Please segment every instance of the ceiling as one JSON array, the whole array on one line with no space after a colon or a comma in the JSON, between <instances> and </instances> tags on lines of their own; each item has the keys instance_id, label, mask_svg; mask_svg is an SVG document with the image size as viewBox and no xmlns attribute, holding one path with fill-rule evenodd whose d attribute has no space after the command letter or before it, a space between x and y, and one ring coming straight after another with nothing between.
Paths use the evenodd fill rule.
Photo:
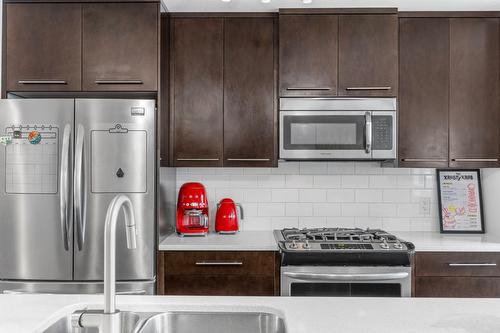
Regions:
<instances>
[{"instance_id":1,"label":"ceiling","mask_svg":"<svg viewBox=\"0 0 500 333\"><path fill-rule=\"evenodd\" d=\"M267 4L261 3L261 0L231 0L231 2L224 2L221 0L161 0L169 12L255 12L276 11L280 8L312 8L367 7L397 7L401 11L420 11L424 10L433 11L463 11L467 10L486 11L500 10L500 0L355 0L312 0L312 4L305 4L300 0L272 0Z\"/></svg>"}]
</instances>

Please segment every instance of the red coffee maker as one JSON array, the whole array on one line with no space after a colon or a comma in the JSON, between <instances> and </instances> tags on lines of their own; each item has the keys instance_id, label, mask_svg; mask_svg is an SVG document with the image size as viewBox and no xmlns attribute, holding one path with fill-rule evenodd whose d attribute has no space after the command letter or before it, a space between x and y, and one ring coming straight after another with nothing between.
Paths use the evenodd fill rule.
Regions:
<instances>
[{"instance_id":1,"label":"red coffee maker","mask_svg":"<svg viewBox=\"0 0 500 333\"><path fill-rule=\"evenodd\" d=\"M205 188L201 183L192 182L183 184L179 192L177 206L177 218L176 225L177 233L181 236L206 236L209 231L209 208L207 196Z\"/></svg>"},{"instance_id":2,"label":"red coffee maker","mask_svg":"<svg viewBox=\"0 0 500 333\"><path fill-rule=\"evenodd\" d=\"M239 232L240 227L238 214L237 213L237 208L239 208L241 219L243 219L243 212L242 208L240 204L236 204L232 199L228 198L224 198L218 203L217 208L215 230L217 233L224 234L233 234Z\"/></svg>"}]
</instances>

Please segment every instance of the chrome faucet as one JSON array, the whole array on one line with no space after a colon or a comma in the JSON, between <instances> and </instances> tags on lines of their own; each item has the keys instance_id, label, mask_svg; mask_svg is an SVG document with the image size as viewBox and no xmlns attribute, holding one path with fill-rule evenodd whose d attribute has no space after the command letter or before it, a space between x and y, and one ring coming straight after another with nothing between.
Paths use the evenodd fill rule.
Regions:
<instances>
[{"instance_id":1,"label":"chrome faucet","mask_svg":"<svg viewBox=\"0 0 500 333\"><path fill-rule=\"evenodd\" d=\"M124 208L127 245L128 249L135 249L137 245L136 228L133 205L130 199L124 195L118 195L111 201L107 211L105 223L104 258L104 311L76 311L72 316L73 328L83 328L98 327L100 332L112 333L121 331L121 317L120 313L116 308L116 226L120 209Z\"/></svg>"}]
</instances>

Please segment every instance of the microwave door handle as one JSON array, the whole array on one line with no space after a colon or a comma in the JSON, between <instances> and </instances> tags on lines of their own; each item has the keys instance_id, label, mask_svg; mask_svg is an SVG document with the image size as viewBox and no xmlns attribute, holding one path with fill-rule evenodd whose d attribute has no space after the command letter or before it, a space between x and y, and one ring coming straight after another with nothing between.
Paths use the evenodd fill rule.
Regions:
<instances>
[{"instance_id":1,"label":"microwave door handle","mask_svg":"<svg viewBox=\"0 0 500 333\"><path fill-rule=\"evenodd\" d=\"M363 274L336 274L314 273L302 273L284 272L283 274L288 277L298 280L305 281L370 281L393 280L399 280L407 278L410 274L407 272L383 273Z\"/></svg>"},{"instance_id":2,"label":"microwave door handle","mask_svg":"<svg viewBox=\"0 0 500 333\"><path fill-rule=\"evenodd\" d=\"M59 193L60 195L60 212L61 224L62 238L65 251L69 251L69 215L68 211L69 207L69 166L70 150L71 130L71 126L67 123L64 128L63 135L61 158L60 171Z\"/></svg>"},{"instance_id":3,"label":"microwave door handle","mask_svg":"<svg viewBox=\"0 0 500 333\"><path fill-rule=\"evenodd\" d=\"M365 141L366 139L365 145L365 150L367 154L371 154L372 148L372 117L370 112L366 112L365 115L365 132L366 136Z\"/></svg>"},{"instance_id":4,"label":"microwave door handle","mask_svg":"<svg viewBox=\"0 0 500 333\"><path fill-rule=\"evenodd\" d=\"M76 148L75 165L74 188L76 227L77 231L76 236L77 245L80 252L83 248L85 240L86 208L86 180L84 178L85 171L84 148L84 136L85 130L82 124L78 125L76 141Z\"/></svg>"}]
</instances>

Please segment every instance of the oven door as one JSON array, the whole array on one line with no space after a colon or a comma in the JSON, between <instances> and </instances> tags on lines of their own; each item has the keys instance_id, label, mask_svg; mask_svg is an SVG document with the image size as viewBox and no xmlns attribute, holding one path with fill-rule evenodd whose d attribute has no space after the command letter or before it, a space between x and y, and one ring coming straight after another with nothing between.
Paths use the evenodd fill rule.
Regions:
<instances>
[{"instance_id":1,"label":"oven door","mask_svg":"<svg viewBox=\"0 0 500 333\"><path fill-rule=\"evenodd\" d=\"M365 111L280 111L280 159L310 159L314 160L327 159L372 159L372 113Z\"/></svg>"},{"instance_id":2,"label":"oven door","mask_svg":"<svg viewBox=\"0 0 500 333\"><path fill-rule=\"evenodd\" d=\"M391 266L356 267L318 266L283 266L281 269L281 296L304 296L317 297L321 296L332 297L411 297L411 267Z\"/></svg>"}]
</instances>

